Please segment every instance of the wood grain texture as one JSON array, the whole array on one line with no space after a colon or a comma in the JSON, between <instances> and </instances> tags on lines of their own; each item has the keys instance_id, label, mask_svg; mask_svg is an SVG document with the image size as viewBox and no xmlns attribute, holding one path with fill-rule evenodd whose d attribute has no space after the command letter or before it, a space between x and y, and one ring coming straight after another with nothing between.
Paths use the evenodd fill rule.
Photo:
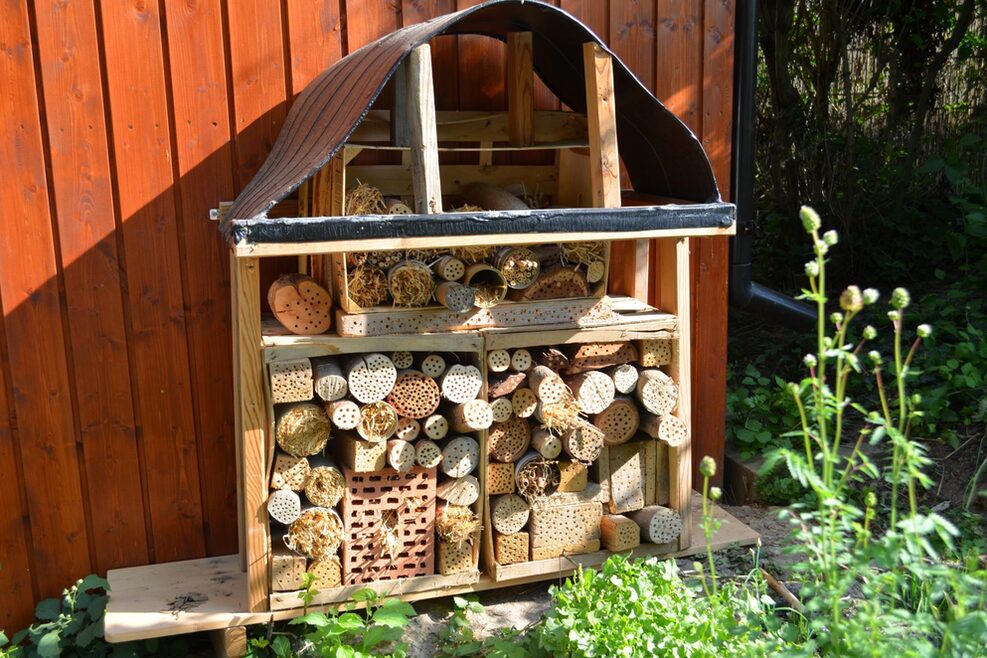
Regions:
<instances>
[{"instance_id":1,"label":"wood grain texture","mask_svg":"<svg viewBox=\"0 0 987 658\"><path fill-rule=\"evenodd\" d=\"M154 3L131 3L117 0L101 5L117 192L126 270L130 325L129 347L134 369L132 380L137 401L137 417L148 490L155 492L148 497L155 559L162 561L199 557L205 554L202 507L192 401L178 227L175 197L159 7Z\"/></svg>"},{"instance_id":2,"label":"wood grain texture","mask_svg":"<svg viewBox=\"0 0 987 658\"><path fill-rule=\"evenodd\" d=\"M515 32L508 35L507 61L507 88L510 141L513 146L526 146L534 142L534 78L532 54L532 32Z\"/></svg>"},{"instance_id":3,"label":"wood grain texture","mask_svg":"<svg viewBox=\"0 0 987 658\"><path fill-rule=\"evenodd\" d=\"M310 81L336 61L341 58L343 53L342 32L342 20L339 0L286 0L284 4L286 11L286 39L290 56L290 93L292 98L296 97Z\"/></svg>"},{"instance_id":4,"label":"wood grain texture","mask_svg":"<svg viewBox=\"0 0 987 658\"><path fill-rule=\"evenodd\" d=\"M78 420L89 500L113 513L92 514L94 566L97 571L145 563L150 559L140 463L136 438L125 320L120 290L121 263L118 254L103 96L100 75L96 18L91 4L44 2L36 5L39 56L44 88L52 186L61 261L65 270L64 289L75 387L78 403Z\"/></svg>"},{"instance_id":5,"label":"wood grain texture","mask_svg":"<svg viewBox=\"0 0 987 658\"><path fill-rule=\"evenodd\" d=\"M440 179L437 145L435 107L431 55L430 47L426 44L415 49L407 59L407 110L408 132L415 211L424 214L442 213L442 189Z\"/></svg>"}]
</instances>

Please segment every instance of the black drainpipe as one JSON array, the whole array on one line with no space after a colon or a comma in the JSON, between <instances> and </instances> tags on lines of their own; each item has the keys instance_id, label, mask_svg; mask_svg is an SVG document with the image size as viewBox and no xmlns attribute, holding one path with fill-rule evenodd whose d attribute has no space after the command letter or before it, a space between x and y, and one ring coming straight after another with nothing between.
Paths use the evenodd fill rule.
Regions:
<instances>
[{"instance_id":1,"label":"black drainpipe","mask_svg":"<svg viewBox=\"0 0 987 658\"><path fill-rule=\"evenodd\" d=\"M732 188L737 211L737 233L732 242L730 281L730 299L734 305L762 315L778 323L796 329L803 329L816 323L816 312L812 307L752 281L752 264L754 228L754 159L755 137L754 103L757 69L757 38L758 0L737 0L734 90L735 95L732 172Z\"/></svg>"}]
</instances>

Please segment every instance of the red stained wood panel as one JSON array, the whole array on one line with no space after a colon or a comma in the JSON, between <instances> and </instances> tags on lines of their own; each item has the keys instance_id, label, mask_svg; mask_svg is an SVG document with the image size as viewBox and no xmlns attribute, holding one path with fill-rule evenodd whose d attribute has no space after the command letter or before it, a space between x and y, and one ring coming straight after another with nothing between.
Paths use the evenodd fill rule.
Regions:
<instances>
[{"instance_id":1,"label":"red stained wood panel","mask_svg":"<svg viewBox=\"0 0 987 658\"><path fill-rule=\"evenodd\" d=\"M70 580L88 573L92 565L77 444L59 284L59 270L54 241L32 39L26 3L9 0L0 4L0 139L0 161L5 165L0 181L0 197L4 202L0 248L0 301L3 311L9 373L3 378L10 383L12 413L4 419L3 451L8 457L19 449L20 466L3 461L5 472L23 475L26 504L20 508L21 521L4 511L4 525L13 528L11 538L3 537L4 589L9 589L7 570L15 567L22 570L12 578L24 584L24 568L33 563L34 589L13 593L24 598L29 610L33 603L24 594L32 591L42 596L57 595ZM29 518L33 545L30 557L22 554L25 520ZM10 418L16 418L16 433L11 434ZM17 437L16 449L10 438Z\"/></svg>"},{"instance_id":2,"label":"red stained wood panel","mask_svg":"<svg viewBox=\"0 0 987 658\"><path fill-rule=\"evenodd\" d=\"M44 86L52 187L62 265L75 390L78 402L78 418L89 500L102 511L91 515L95 570L102 572L110 568L146 563L150 556L139 455L136 438L124 312L120 288L120 263L118 252L95 13L90 3L39 2L36 6L39 57Z\"/></svg>"},{"instance_id":3,"label":"red stained wood panel","mask_svg":"<svg viewBox=\"0 0 987 658\"><path fill-rule=\"evenodd\" d=\"M220 0L209 0L196 3L166 3L166 24L170 82L172 93L171 121L175 149L174 174L176 180L188 346L191 363L193 409L197 440L196 444L205 528L206 551L214 555L237 551L236 470L225 466L236 458L232 415L216 411L233 407L231 350L217 349L216 337L231 335L228 250L216 234L215 223L209 220L209 212L219 201L233 198L233 160Z\"/></svg>"},{"instance_id":4,"label":"red stained wood panel","mask_svg":"<svg viewBox=\"0 0 987 658\"><path fill-rule=\"evenodd\" d=\"M339 0L285 0L286 39L290 53L290 93L293 98L303 90L310 81L342 56L342 25Z\"/></svg>"},{"instance_id":5,"label":"red stained wood panel","mask_svg":"<svg viewBox=\"0 0 987 658\"><path fill-rule=\"evenodd\" d=\"M702 95L703 73L703 8L700 3L675 0L658 0L655 19L656 73L654 90L656 97L694 132L700 131L700 106Z\"/></svg>"},{"instance_id":6,"label":"red stained wood panel","mask_svg":"<svg viewBox=\"0 0 987 658\"><path fill-rule=\"evenodd\" d=\"M430 44L435 84L435 104L437 110L454 110L459 108L458 49L458 36L446 36L434 38ZM457 11L455 0L403 0L401 4L402 10L402 25L405 26L423 22L433 17Z\"/></svg>"},{"instance_id":7,"label":"red stained wood panel","mask_svg":"<svg viewBox=\"0 0 987 658\"><path fill-rule=\"evenodd\" d=\"M139 432L143 452L155 558L161 562L205 555L204 528L192 397L177 214L159 6L155 3L114 0L101 4L113 150L116 166L117 203L122 235L130 325L129 344L133 367L132 383L137 400Z\"/></svg>"}]
</instances>

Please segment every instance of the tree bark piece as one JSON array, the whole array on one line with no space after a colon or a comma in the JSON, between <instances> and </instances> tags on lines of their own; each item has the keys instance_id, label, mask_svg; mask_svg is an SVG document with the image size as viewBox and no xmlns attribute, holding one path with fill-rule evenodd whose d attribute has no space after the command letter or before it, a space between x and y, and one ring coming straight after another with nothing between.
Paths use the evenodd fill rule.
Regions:
<instances>
[{"instance_id":1,"label":"tree bark piece","mask_svg":"<svg viewBox=\"0 0 987 658\"><path fill-rule=\"evenodd\" d=\"M522 385L525 381L527 376L523 373L513 372L503 372L490 375L488 379L488 396L493 399L503 397L510 395Z\"/></svg>"},{"instance_id":2,"label":"tree bark piece","mask_svg":"<svg viewBox=\"0 0 987 658\"><path fill-rule=\"evenodd\" d=\"M515 415L521 418L529 418L534 414L538 404L538 399L530 388L516 388L511 397L512 407Z\"/></svg>"},{"instance_id":3,"label":"tree bark piece","mask_svg":"<svg viewBox=\"0 0 987 658\"><path fill-rule=\"evenodd\" d=\"M540 401L547 403L555 403L562 399L567 391L565 383L557 373L544 366L536 366L531 372L528 378L529 388L533 391Z\"/></svg>"},{"instance_id":4,"label":"tree bark piece","mask_svg":"<svg viewBox=\"0 0 987 658\"><path fill-rule=\"evenodd\" d=\"M615 387L612 379L604 373L596 371L590 371L573 376L565 381L575 397L581 411L586 414L599 414L609 407L614 400L615 394Z\"/></svg>"},{"instance_id":5,"label":"tree bark piece","mask_svg":"<svg viewBox=\"0 0 987 658\"><path fill-rule=\"evenodd\" d=\"M425 418L434 413L438 407L441 400L441 393L438 385L434 379L419 371L411 370L405 370L398 374L392 389L386 397L386 401L393 407L399 415L413 419Z\"/></svg>"},{"instance_id":6,"label":"tree bark piece","mask_svg":"<svg viewBox=\"0 0 987 658\"><path fill-rule=\"evenodd\" d=\"M493 414L489 404L485 400L475 399L459 404L452 408L448 416L450 428L454 431L464 433L479 431L489 428L493 422Z\"/></svg>"},{"instance_id":7,"label":"tree bark piece","mask_svg":"<svg viewBox=\"0 0 987 658\"><path fill-rule=\"evenodd\" d=\"M390 467L400 472L408 471L415 465L416 459L416 452L415 448L411 443L398 439L392 439L387 441L387 462Z\"/></svg>"},{"instance_id":8,"label":"tree bark piece","mask_svg":"<svg viewBox=\"0 0 987 658\"><path fill-rule=\"evenodd\" d=\"M348 384L337 359L331 357L312 359L312 365L315 393L323 400L327 402L333 402L343 399L348 393Z\"/></svg>"},{"instance_id":9,"label":"tree bark piece","mask_svg":"<svg viewBox=\"0 0 987 658\"><path fill-rule=\"evenodd\" d=\"M622 515L609 514L603 516L601 520L601 543L608 550L614 552L621 552L635 548L641 544L641 531L637 524L632 520Z\"/></svg>"},{"instance_id":10,"label":"tree bark piece","mask_svg":"<svg viewBox=\"0 0 987 658\"><path fill-rule=\"evenodd\" d=\"M561 454L562 448L562 442L559 437L546 429L542 428L535 428L531 434L531 447L533 448L546 459L555 459Z\"/></svg>"},{"instance_id":11,"label":"tree bark piece","mask_svg":"<svg viewBox=\"0 0 987 658\"><path fill-rule=\"evenodd\" d=\"M514 494L507 494L494 498L491 502L491 521L495 530L502 534L513 534L522 531L528 521L530 513L530 505L521 497Z\"/></svg>"},{"instance_id":12,"label":"tree bark piece","mask_svg":"<svg viewBox=\"0 0 987 658\"><path fill-rule=\"evenodd\" d=\"M610 342L608 343L586 343L579 346L570 358L569 370L576 371L607 368L611 366L638 361L638 352L633 342Z\"/></svg>"},{"instance_id":13,"label":"tree bark piece","mask_svg":"<svg viewBox=\"0 0 987 658\"><path fill-rule=\"evenodd\" d=\"M354 402L350 400L339 400L326 406L332 422L338 429L349 430L356 429L360 421L360 407Z\"/></svg>"},{"instance_id":14,"label":"tree bark piece","mask_svg":"<svg viewBox=\"0 0 987 658\"><path fill-rule=\"evenodd\" d=\"M451 402L459 404L466 403L476 399L482 387L483 381L482 374L477 367L470 365L455 364L445 371L440 381L441 394Z\"/></svg>"},{"instance_id":15,"label":"tree bark piece","mask_svg":"<svg viewBox=\"0 0 987 658\"><path fill-rule=\"evenodd\" d=\"M383 400L391 391L397 379L397 372L393 363L386 355L378 353L372 353L349 358L346 363L347 380L350 394L358 401L365 404Z\"/></svg>"},{"instance_id":16,"label":"tree bark piece","mask_svg":"<svg viewBox=\"0 0 987 658\"><path fill-rule=\"evenodd\" d=\"M570 363L569 358L562 352L555 348L546 348L541 354L537 360L538 365L541 365L557 372L569 367Z\"/></svg>"},{"instance_id":17,"label":"tree bark piece","mask_svg":"<svg viewBox=\"0 0 987 658\"><path fill-rule=\"evenodd\" d=\"M448 421L443 415L437 414L432 414L422 422L422 427L428 439L437 440L443 439L447 435L449 427Z\"/></svg>"},{"instance_id":18,"label":"tree bark piece","mask_svg":"<svg viewBox=\"0 0 987 658\"><path fill-rule=\"evenodd\" d=\"M671 542L679 537L683 529L682 519L677 512L666 507L655 505L627 514L639 527L641 540L657 544L663 544Z\"/></svg>"},{"instance_id":19,"label":"tree bark piece","mask_svg":"<svg viewBox=\"0 0 987 658\"><path fill-rule=\"evenodd\" d=\"M659 370L649 369L641 372L636 389L637 397L647 411L658 416L663 416L674 411L678 401L678 387L670 376Z\"/></svg>"},{"instance_id":20,"label":"tree bark piece","mask_svg":"<svg viewBox=\"0 0 987 658\"><path fill-rule=\"evenodd\" d=\"M447 480L437 485L436 496L441 499L446 501L451 504L470 506L478 500L480 493L480 488L478 480L473 475L468 475L463 477L454 479Z\"/></svg>"},{"instance_id":21,"label":"tree bark piece","mask_svg":"<svg viewBox=\"0 0 987 658\"><path fill-rule=\"evenodd\" d=\"M512 290L510 294L511 299L515 301L536 301L558 299L589 297L589 285L584 273L580 270L558 265L545 272L530 286L522 290Z\"/></svg>"},{"instance_id":22,"label":"tree bark piece","mask_svg":"<svg viewBox=\"0 0 987 658\"><path fill-rule=\"evenodd\" d=\"M313 374L312 363L306 358L274 362L269 365L271 400L273 404L310 401L313 396Z\"/></svg>"},{"instance_id":23,"label":"tree bark piece","mask_svg":"<svg viewBox=\"0 0 987 658\"><path fill-rule=\"evenodd\" d=\"M622 396L616 398L606 409L591 418L591 423L603 432L605 445L619 445L633 438L640 426L640 412L636 404L631 398Z\"/></svg>"},{"instance_id":24,"label":"tree bark piece","mask_svg":"<svg viewBox=\"0 0 987 658\"><path fill-rule=\"evenodd\" d=\"M488 454L492 460L503 462L514 462L527 451L531 437L529 422L524 419L515 417L505 422L492 425L487 437Z\"/></svg>"},{"instance_id":25,"label":"tree bark piece","mask_svg":"<svg viewBox=\"0 0 987 658\"><path fill-rule=\"evenodd\" d=\"M443 457L441 448L435 443L428 439L422 439L417 441L415 445L416 455L415 461L420 466L424 468L436 468L442 461Z\"/></svg>"},{"instance_id":26,"label":"tree bark piece","mask_svg":"<svg viewBox=\"0 0 987 658\"><path fill-rule=\"evenodd\" d=\"M479 464L479 445L475 439L465 436L461 436L450 440L442 450L442 456L441 469L444 474L454 478L463 477L473 472Z\"/></svg>"},{"instance_id":27,"label":"tree bark piece","mask_svg":"<svg viewBox=\"0 0 987 658\"><path fill-rule=\"evenodd\" d=\"M268 303L275 317L289 332L299 335L313 335L325 333L331 326L332 305L331 296L328 291L312 278L303 274L286 274L279 277L268 290Z\"/></svg>"}]
</instances>

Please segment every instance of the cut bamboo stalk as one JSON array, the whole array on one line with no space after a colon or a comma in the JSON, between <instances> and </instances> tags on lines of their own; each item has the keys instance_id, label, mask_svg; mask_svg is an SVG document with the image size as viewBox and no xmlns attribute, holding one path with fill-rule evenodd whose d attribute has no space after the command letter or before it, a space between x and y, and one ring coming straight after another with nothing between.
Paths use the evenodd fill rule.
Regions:
<instances>
[{"instance_id":1,"label":"cut bamboo stalk","mask_svg":"<svg viewBox=\"0 0 987 658\"><path fill-rule=\"evenodd\" d=\"M507 371L511 363L511 357L507 350L503 349L496 349L487 353L487 360L488 370L495 373L499 373Z\"/></svg>"},{"instance_id":2,"label":"cut bamboo stalk","mask_svg":"<svg viewBox=\"0 0 987 658\"><path fill-rule=\"evenodd\" d=\"M495 257L495 266L503 275L509 289L514 290L523 290L535 283L540 273L540 263L536 254L530 249L523 247L501 247Z\"/></svg>"},{"instance_id":3,"label":"cut bamboo stalk","mask_svg":"<svg viewBox=\"0 0 987 658\"><path fill-rule=\"evenodd\" d=\"M562 443L560 438L546 429L542 428L535 428L531 434L531 447L533 448L546 459L555 459L561 454L562 448Z\"/></svg>"},{"instance_id":4,"label":"cut bamboo stalk","mask_svg":"<svg viewBox=\"0 0 987 658\"><path fill-rule=\"evenodd\" d=\"M343 497L345 490L345 481L341 472L333 462L324 457L314 457L312 461L312 468L305 485L305 495L311 504L322 507L335 507Z\"/></svg>"},{"instance_id":5,"label":"cut bamboo stalk","mask_svg":"<svg viewBox=\"0 0 987 658\"><path fill-rule=\"evenodd\" d=\"M390 467L400 472L408 471L415 465L416 459L416 449L411 443L398 439L392 439L387 441L387 462Z\"/></svg>"},{"instance_id":6,"label":"cut bamboo stalk","mask_svg":"<svg viewBox=\"0 0 987 658\"><path fill-rule=\"evenodd\" d=\"M313 359L314 392L323 400L327 402L333 402L343 399L348 393L348 384L337 359L330 357Z\"/></svg>"},{"instance_id":7,"label":"cut bamboo stalk","mask_svg":"<svg viewBox=\"0 0 987 658\"><path fill-rule=\"evenodd\" d=\"M527 377L525 373L511 372L503 372L490 375L488 379L488 396L491 398L498 398L510 395L524 383Z\"/></svg>"},{"instance_id":8,"label":"cut bamboo stalk","mask_svg":"<svg viewBox=\"0 0 987 658\"><path fill-rule=\"evenodd\" d=\"M602 517L600 526L601 542L606 549L613 552L620 552L630 550L640 545L641 539L641 531L636 522L622 515L608 514Z\"/></svg>"},{"instance_id":9,"label":"cut bamboo stalk","mask_svg":"<svg viewBox=\"0 0 987 658\"><path fill-rule=\"evenodd\" d=\"M513 416L513 407L510 399L506 397L495 398L490 404L494 423L495 421L500 423L508 421Z\"/></svg>"},{"instance_id":10,"label":"cut bamboo stalk","mask_svg":"<svg viewBox=\"0 0 987 658\"><path fill-rule=\"evenodd\" d=\"M467 402L455 405L448 414L449 426L453 431L464 433L479 431L489 428L493 422L493 415L489 404L484 400L474 399Z\"/></svg>"},{"instance_id":11,"label":"cut bamboo stalk","mask_svg":"<svg viewBox=\"0 0 987 658\"><path fill-rule=\"evenodd\" d=\"M356 429L360 421L360 408L356 403L350 400L340 400L327 405L327 408L333 425L340 429L347 430Z\"/></svg>"},{"instance_id":12,"label":"cut bamboo stalk","mask_svg":"<svg viewBox=\"0 0 987 658\"><path fill-rule=\"evenodd\" d=\"M441 448L431 440L427 439L422 439L417 441L415 445L416 455L415 461L420 466L424 468L436 468L442 461L443 457Z\"/></svg>"},{"instance_id":13,"label":"cut bamboo stalk","mask_svg":"<svg viewBox=\"0 0 987 658\"><path fill-rule=\"evenodd\" d=\"M678 387L670 376L659 370L651 369L641 371L636 388L636 393L638 398L647 411L661 417L674 411L678 400Z\"/></svg>"},{"instance_id":14,"label":"cut bamboo stalk","mask_svg":"<svg viewBox=\"0 0 987 658\"><path fill-rule=\"evenodd\" d=\"M476 294L473 288L459 283L446 281L438 285L435 290L435 295L436 301L450 310L457 313L464 313L470 310L476 304Z\"/></svg>"},{"instance_id":15,"label":"cut bamboo stalk","mask_svg":"<svg viewBox=\"0 0 987 658\"><path fill-rule=\"evenodd\" d=\"M268 290L268 302L274 316L288 331L298 335L314 335L324 333L331 327L332 305L331 294L311 277L303 274L286 274L279 277Z\"/></svg>"},{"instance_id":16,"label":"cut bamboo stalk","mask_svg":"<svg viewBox=\"0 0 987 658\"><path fill-rule=\"evenodd\" d=\"M415 441L418 437L421 431L421 426L418 420L411 418L401 417L398 421L397 427L395 433L396 438L406 441Z\"/></svg>"},{"instance_id":17,"label":"cut bamboo stalk","mask_svg":"<svg viewBox=\"0 0 987 658\"><path fill-rule=\"evenodd\" d=\"M324 409L319 405L308 403L296 403L283 410L278 418L275 431L277 444L284 452L296 457L305 457L319 453L324 449L330 435L330 421Z\"/></svg>"},{"instance_id":18,"label":"cut bamboo stalk","mask_svg":"<svg viewBox=\"0 0 987 658\"><path fill-rule=\"evenodd\" d=\"M538 404L538 400L534 393L528 388L517 388L511 396L511 400L514 414L521 418L530 418L535 412Z\"/></svg>"},{"instance_id":19,"label":"cut bamboo stalk","mask_svg":"<svg viewBox=\"0 0 987 658\"><path fill-rule=\"evenodd\" d=\"M285 525L292 523L301 514L301 500L298 494L288 489L280 489L271 493L267 502L267 510L272 519Z\"/></svg>"},{"instance_id":20,"label":"cut bamboo stalk","mask_svg":"<svg viewBox=\"0 0 987 658\"><path fill-rule=\"evenodd\" d=\"M626 515L639 526L641 540L657 544L663 544L671 542L679 537L683 528L682 520L678 513L666 507L656 505L647 507Z\"/></svg>"},{"instance_id":21,"label":"cut bamboo stalk","mask_svg":"<svg viewBox=\"0 0 987 658\"><path fill-rule=\"evenodd\" d=\"M421 371L428 376L435 378L439 378L446 370L446 362L444 358L437 354L429 354L423 358L421 365Z\"/></svg>"},{"instance_id":22,"label":"cut bamboo stalk","mask_svg":"<svg viewBox=\"0 0 987 658\"><path fill-rule=\"evenodd\" d=\"M439 414L433 414L423 421L422 426L426 436L430 439L435 440L443 439L447 435L449 427L447 419L443 416Z\"/></svg>"},{"instance_id":23,"label":"cut bamboo stalk","mask_svg":"<svg viewBox=\"0 0 987 658\"><path fill-rule=\"evenodd\" d=\"M613 380L604 373L596 371L590 371L573 376L565 381L575 397L581 411L586 414L597 414L604 411L614 401L615 391Z\"/></svg>"},{"instance_id":24,"label":"cut bamboo stalk","mask_svg":"<svg viewBox=\"0 0 987 658\"><path fill-rule=\"evenodd\" d=\"M460 478L452 479L441 482L437 485L436 492L437 497L454 505L472 505L478 500L480 493L480 487L479 482L475 476L468 475Z\"/></svg>"},{"instance_id":25,"label":"cut bamboo stalk","mask_svg":"<svg viewBox=\"0 0 987 658\"><path fill-rule=\"evenodd\" d=\"M496 424L491 427L487 437L487 446L489 458L501 462L513 462L523 455L527 450L531 439L529 423L521 418L514 417L505 422Z\"/></svg>"},{"instance_id":26,"label":"cut bamboo stalk","mask_svg":"<svg viewBox=\"0 0 987 658\"><path fill-rule=\"evenodd\" d=\"M628 363L615 366L607 369L606 372L612 380L616 391L622 394L629 394L635 391L639 376L637 368L633 365Z\"/></svg>"},{"instance_id":27,"label":"cut bamboo stalk","mask_svg":"<svg viewBox=\"0 0 987 658\"><path fill-rule=\"evenodd\" d=\"M478 467L480 454L479 445L475 439L465 436L460 436L450 440L442 450L441 472L453 478L463 477L470 474Z\"/></svg>"},{"instance_id":28,"label":"cut bamboo stalk","mask_svg":"<svg viewBox=\"0 0 987 658\"><path fill-rule=\"evenodd\" d=\"M616 398L605 410L591 417L591 423L604 433L604 442L608 445L618 445L624 443L632 438L638 430L641 422L639 409L632 398L621 396Z\"/></svg>"},{"instance_id":29,"label":"cut bamboo stalk","mask_svg":"<svg viewBox=\"0 0 987 658\"><path fill-rule=\"evenodd\" d=\"M364 439L371 442L382 442L393 436L397 428L398 416L394 408L386 402L380 401L364 405L360 410L360 420L356 428L359 435Z\"/></svg>"},{"instance_id":30,"label":"cut bamboo stalk","mask_svg":"<svg viewBox=\"0 0 987 658\"><path fill-rule=\"evenodd\" d=\"M562 379L552 370L544 366L536 366L531 372L528 378L528 382L529 388L533 391L540 401L547 403L554 403L560 401L566 392L566 386Z\"/></svg>"},{"instance_id":31,"label":"cut bamboo stalk","mask_svg":"<svg viewBox=\"0 0 987 658\"><path fill-rule=\"evenodd\" d=\"M269 365L271 400L275 404L309 401L313 396L313 373L312 364L307 358L284 361L274 362Z\"/></svg>"},{"instance_id":32,"label":"cut bamboo stalk","mask_svg":"<svg viewBox=\"0 0 987 658\"><path fill-rule=\"evenodd\" d=\"M530 514L530 506L522 497L514 494L506 494L494 498L491 502L491 519L493 527L497 532L507 535L514 534L523 530L528 521Z\"/></svg>"},{"instance_id":33,"label":"cut bamboo stalk","mask_svg":"<svg viewBox=\"0 0 987 658\"><path fill-rule=\"evenodd\" d=\"M459 281L465 274L466 267L462 260L451 255L447 255L440 258L434 265L434 271L439 277L448 282Z\"/></svg>"},{"instance_id":34,"label":"cut bamboo stalk","mask_svg":"<svg viewBox=\"0 0 987 658\"><path fill-rule=\"evenodd\" d=\"M476 263L468 267L463 279L463 283L475 290L475 305L479 308L491 308L502 302L507 296L508 286L503 274L495 268L484 263Z\"/></svg>"},{"instance_id":35,"label":"cut bamboo stalk","mask_svg":"<svg viewBox=\"0 0 987 658\"><path fill-rule=\"evenodd\" d=\"M310 465L307 457L297 457L278 452L275 458L270 485L271 489L289 489L296 492L304 490L306 480L310 471Z\"/></svg>"},{"instance_id":36,"label":"cut bamboo stalk","mask_svg":"<svg viewBox=\"0 0 987 658\"><path fill-rule=\"evenodd\" d=\"M440 381L441 394L452 403L462 404L474 400L478 395L482 387L483 381L482 375L479 369L471 365L454 364L445 372Z\"/></svg>"},{"instance_id":37,"label":"cut bamboo stalk","mask_svg":"<svg viewBox=\"0 0 987 658\"><path fill-rule=\"evenodd\" d=\"M397 371L393 363L386 355L378 353L372 353L349 358L346 363L347 380L350 394L358 401L364 404L381 401L391 392L397 377Z\"/></svg>"},{"instance_id":38,"label":"cut bamboo stalk","mask_svg":"<svg viewBox=\"0 0 987 658\"><path fill-rule=\"evenodd\" d=\"M397 370L403 370L411 368L413 361L413 354L409 351L395 351L390 354L389 357Z\"/></svg>"},{"instance_id":39,"label":"cut bamboo stalk","mask_svg":"<svg viewBox=\"0 0 987 658\"><path fill-rule=\"evenodd\" d=\"M516 349L511 355L510 368L515 371L521 373L527 372L533 366L533 359L531 353L525 349Z\"/></svg>"},{"instance_id":40,"label":"cut bamboo stalk","mask_svg":"<svg viewBox=\"0 0 987 658\"><path fill-rule=\"evenodd\" d=\"M399 415L413 419L426 418L435 412L441 400L441 392L438 385L434 379L419 371L411 370L404 370L398 375L391 391L386 397L387 403L391 405Z\"/></svg>"}]
</instances>

